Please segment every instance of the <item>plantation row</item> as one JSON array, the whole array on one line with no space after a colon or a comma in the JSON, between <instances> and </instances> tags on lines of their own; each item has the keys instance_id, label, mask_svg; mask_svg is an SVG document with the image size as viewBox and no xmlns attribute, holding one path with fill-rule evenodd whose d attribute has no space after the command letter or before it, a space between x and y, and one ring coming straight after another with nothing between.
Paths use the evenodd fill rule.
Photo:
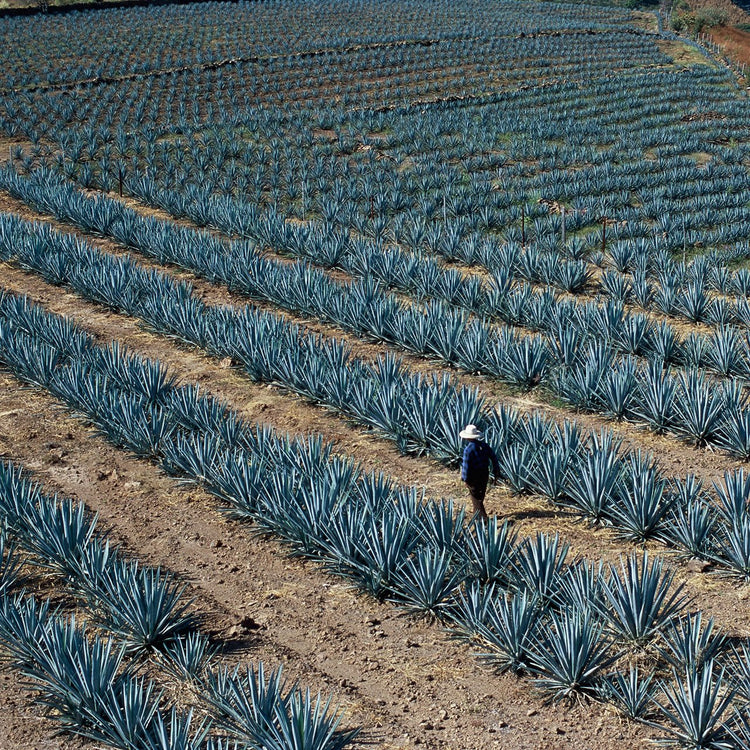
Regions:
<instances>
[{"instance_id":1,"label":"plantation row","mask_svg":"<svg viewBox=\"0 0 750 750\"><path fill-rule=\"evenodd\" d=\"M245 743L272 748L304 747L334 750L350 743L358 732L338 730L341 716L331 708L331 701L286 684L280 668L267 674L262 662L256 668L224 667L214 659L217 649L199 629L180 588L169 575L126 558L96 530L96 520L81 503L44 494L40 486L29 481L16 466L0 462L0 515L3 531L0 537L0 641L15 667L38 693L37 698L63 730L124 750L228 750ZM23 570L28 564L38 567L63 587L88 616L84 623L19 589L25 582ZM146 659L163 675L191 684L204 718L196 721L193 708L187 711L171 707L157 681L141 674Z\"/></svg>"},{"instance_id":2,"label":"plantation row","mask_svg":"<svg viewBox=\"0 0 750 750\"><path fill-rule=\"evenodd\" d=\"M412 488L398 488L381 475L365 473L315 439L293 441L246 427L236 415L193 387L175 387L157 363L121 354L116 347L100 348L77 327L18 298L0 299L3 359L7 362L8 341L25 341L27 351L36 348L59 362L46 386L115 443L157 461L171 473L201 482L227 504L231 513L281 537L294 553L311 557L364 590L413 612L435 614L472 643L483 645L498 669L532 674L536 685L557 699L579 693L612 700L625 711L652 720L675 737L696 742L718 740L748 743L748 720L737 703L731 718L723 719L729 705L750 693L748 646L742 643L728 650L728 642L697 614L685 614L685 600L660 562L635 556L606 571L583 561L568 562L566 545L542 535L518 542L507 527L475 520L467 524L451 503L426 501ZM657 665L654 673L621 661L627 644L641 647ZM47 374L27 368L19 374L26 380L44 384ZM63 338L65 348L55 347L51 341ZM608 675L606 670L616 662L619 669ZM65 378L65 371L77 370L74 378Z\"/></svg>"},{"instance_id":3,"label":"plantation row","mask_svg":"<svg viewBox=\"0 0 750 750\"><path fill-rule=\"evenodd\" d=\"M371 364L353 356L349 347L339 341L310 334L276 316L249 308L209 307L193 295L189 286L156 272L141 269L132 260L112 257L72 238L17 219L5 219L1 236L3 251L38 270L55 283L67 283L88 298L145 320L151 328L240 363L253 380L276 382L318 403L323 403L394 441L401 452L426 453L453 466L461 451L459 432L467 422L482 426L499 456L504 480L516 492L533 492L572 508L591 521L611 524L623 538L635 541L655 539L715 563L743 577L750 577L750 518L743 499L750 490L750 481L742 471L726 475L713 498L692 478L667 480L649 456L621 451L619 443L610 433L584 435L572 424L558 425L538 414L524 419L505 407L490 408L476 390L458 386L446 376L428 378L410 373L398 360L388 357ZM8 332L4 338L5 357L29 379L47 387L56 379L57 360L31 346L24 337L14 340ZM140 453L153 450L153 434L170 434L170 423L160 417L147 431L133 422L130 440L140 439ZM78 391L76 377L86 378L86 367L73 372L63 381L66 394ZM58 332L53 343L64 345L63 332ZM685 388L702 381L685 379ZM21 330L30 330L20 315ZM123 419L137 419L125 413Z\"/></svg>"},{"instance_id":4,"label":"plantation row","mask_svg":"<svg viewBox=\"0 0 750 750\"><path fill-rule=\"evenodd\" d=\"M652 328L643 316L626 318L618 307L567 307L550 296L538 297L528 313L548 322L549 338L520 337L510 329L496 330L481 320L473 319L445 304L433 302L419 307L400 302L377 288L370 279L343 285L304 265L274 263L243 243L230 245L159 220L146 219L111 199L90 200L69 189L41 191L23 188L22 182L11 177L13 189L39 206L90 230L102 232L162 263L176 264L252 297L335 323L344 329L439 359L469 372L482 372L528 388L540 382L572 405L618 418L639 419L658 431L671 431L701 445L714 444L741 458L750 457L750 412L742 386L733 381L715 382L694 367L704 365L725 376L739 374L750 344L732 329L722 329L709 339L691 335L681 348L673 331L664 325ZM15 220L0 223L4 252L37 270L54 283L69 282L92 299L133 312L133 264L121 265L89 247L79 245L56 233ZM446 427L427 427L420 396L395 404L383 405L377 420L364 417L360 397L342 395L346 385L326 386L310 380L315 369L303 368L299 375L287 374L285 382L303 381L306 395L329 402L369 424L392 436L406 430L409 437L398 439L404 450L416 432L418 446L451 461L458 451L458 437L451 438ZM192 319L182 312L179 321L180 337L203 346L207 339L195 334ZM454 413L452 425L477 419L475 407L465 405ZM223 344L215 332L210 339L214 351L246 351L242 346ZM498 278L493 296L497 307L512 293ZM382 375L358 368L357 382L382 383ZM616 356L617 350L642 354L651 361L646 364ZM683 353L687 370L662 370ZM158 323L173 333L175 324ZM166 298L180 299L180 294L170 293ZM50 255L48 244L59 251ZM322 396L331 389L337 396ZM415 392L424 390L421 380Z\"/></svg>"},{"instance_id":5,"label":"plantation row","mask_svg":"<svg viewBox=\"0 0 750 750\"><path fill-rule=\"evenodd\" d=\"M386 285L415 295L441 298L453 304L496 317L508 323L537 328L545 326L547 314L539 314L539 294L520 286L509 300L493 297L493 289L483 289L481 279L445 269L419 251L419 241L401 241L413 251L362 239L354 240L344 231L327 222L321 226L312 221L300 226L290 224L270 208L259 213L253 204L211 198L204 190L181 193L159 189L145 177L124 182L131 194L150 205L168 210L172 215L255 240L280 252L306 258L323 267L338 267L356 276L373 275ZM667 251L637 253L631 244L619 242L597 264L613 266L598 279L597 289L613 300L696 323L750 327L750 270L729 271L726 263L748 256L748 247L705 254L688 263L676 261ZM590 287L593 267L581 260L567 260L555 246L548 250L544 241L521 247L512 241L501 244L488 239L461 244L460 254L444 244L439 231L426 239L429 251L450 260L478 263L500 278L502 288L515 279L554 286L574 294ZM54 179L43 169L32 172L33 188L9 171L0 176L6 190L40 207L52 206L54 214L60 215L59 200L45 198ZM654 325L631 315L637 334L635 352L626 338L623 352L637 354L643 340L650 340ZM691 361L691 356L682 357L670 327L663 327L660 336L673 341L667 347L668 358L675 349L674 362ZM714 369L712 361L699 361L697 365ZM414 230L424 236L426 228L424 224ZM744 360L739 357L734 360L740 368Z\"/></svg>"}]
</instances>

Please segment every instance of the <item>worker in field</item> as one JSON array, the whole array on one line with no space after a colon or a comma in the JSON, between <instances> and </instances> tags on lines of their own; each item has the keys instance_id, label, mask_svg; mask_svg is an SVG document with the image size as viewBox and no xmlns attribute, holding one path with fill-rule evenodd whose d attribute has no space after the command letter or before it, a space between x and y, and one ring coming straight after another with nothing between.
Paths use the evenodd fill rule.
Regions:
<instances>
[{"instance_id":1,"label":"worker in field","mask_svg":"<svg viewBox=\"0 0 750 750\"><path fill-rule=\"evenodd\" d=\"M496 481L500 475L500 468L497 456L491 447L484 441L482 432L473 424L469 424L459 433L460 437L468 442L463 452L461 471L461 479L467 484L473 505L473 511L486 521L488 517L484 505L484 500L489 479L490 462Z\"/></svg>"}]
</instances>

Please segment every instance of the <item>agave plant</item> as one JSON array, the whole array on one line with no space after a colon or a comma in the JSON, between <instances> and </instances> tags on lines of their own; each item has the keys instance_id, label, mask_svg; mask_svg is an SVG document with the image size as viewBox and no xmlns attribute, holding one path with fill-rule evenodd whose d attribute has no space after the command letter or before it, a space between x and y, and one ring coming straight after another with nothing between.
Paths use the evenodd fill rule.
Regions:
<instances>
[{"instance_id":1,"label":"agave plant","mask_svg":"<svg viewBox=\"0 0 750 750\"><path fill-rule=\"evenodd\" d=\"M552 611L549 616L549 625L535 637L531 653L531 670L535 675L534 684L550 695L550 699L555 701L589 695L597 695L603 671L620 656L612 650L612 642L604 635L604 624L587 614L574 611L564 611L560 613Z\"/></svg>"},{"instance_id":2,"label":"agave plant","mask_svg":"<svg viewBox=\"0 0 750 750\"><path fill-rule=\"evenodd\" d=\"M673 669L673 681L671 685L663 685L663 701L654 700L654 704L666 721L647 721L651 725L663 730L670 737L662 743L688 748L714 750L732 750L736 748L724 722L724 714L734 698L734 691L726 685L723 667L714 676L715 662L709 659L701 668L690 668L683 673Z\"/></svg>"},{"instance_id":3,"label":"agave plant","mask_svg":"<svg viewBox=\"0 0 750 750\"><path fill-rule=\"evenodd\" d=\"M600 691L600 695L606 700L612 703L626 716L633 719L643 719L647 717L653 700L652 691L652 685L655 673L651 672L644 675L637 665L631 665L627 673L616 671L608 675L603 679Z\"/></svg>"},{"instance_id":4,"label":"agave plant","mask_svg":"<svg viewBox=\"0 0 750 750\"><path fill-rule=\"evenodd\" d=\"M85 587L90 607L100 621L111 631L119 635L129 652L139 653L162 649L171 641L193 629L196 623L196 617L189 612L190 602L182 600L184 588L175 584L172 576L157 569L142 567L136 562L120 561L120 564L108 567L97 579Z\"/></svg>"},{"instance_id":5,"label":"agave plant","mask_svg":"<svg viewBox=\"0 0 750 750\"><path fill-rule=\"evenodd\" d=\"M461 545L456 551L458 557L461 561L466 575L483 583L501 583L507 586L512 577L509 567L517 546L517 533L513 530L510 521L500 521L497 516L491 516L487 520L475 515L464 532Z\"/></svg>"},{"instance_id":6,"label":"agave plant","mask_svg":"<svg viewBox=\"0 0 750 750\"><path fill-rule=\"evenodd\" d=\"M542 623L545 611L538 598L526 591L512 595L492 597L476 629L477 634L482 640L480 658L501 673L509 671L519 674L530 669L532 662L531 649Z\"/></svg>"},{"instance_id":7,"label":"agave plant","mask_svg":"<svg viewBox=\"0 0 750 750\"><path fill-rule=\"evenodd\" d=\"M661 634L662 644L657 644L658 651L670 665L681 673L693 670L700 670L706 662L716 660L728 646L728 640L726 636L720 633L714 633L714 623L713 618L708 618L704 624L702 612L694 612L672 621Z\"/></svg>"},{"instance_id":8,"label":"agave plant","mask_svg":"<svg viewBox=\"0 0 750 750\"><path fill-rule=\"evenodd\" d=\"M686 603L686 598L681 594L683 585L673 586L674 574L663 570L663 562L659 559L650 560L648 553L644 551L641 557L633 555L620 562L620 570L610 566L609 579L603 582L604 602L600 611L601 617L606 621L608 629L616 639L636 647L641 648L651 642L679 613Z\"/></svg>"},{"instance_id":9,"label":"agave plant","mask_svg":"<svg viewBox=\"0 0 750 750\"><path fill-rule=\"evenodd\" d=\"M450 551L446 549L438 550L428 546L418 548L392 576L391 586L395 593L395 599L407 612L436 616L444 609L457 588L462 579L462 572L454 567Z\"/></svg>"},{"instance_id":10,"label":"agave plant","mask_svg":"<svg viewBox=\"0 0 750 750\"><path fill-rule=\"evenodd\" d=\"M635 542L644 542L649 539L661 537L665 518L670 510L672 499L666 491L668 481L660 476L651 456L644 455L639 452L631 455L618 501L611 507L611 515L614 521L618 535Z\"/></svg>"},{"instance_id":11,"label":"agave plant","mask_svg":"<svg viewBox=\"0 0 750 750\"><path fill-rule=\"evenodd\" d=\"M541 597L543 600L553 595L559 585L559 581L563 571L570 546L565 543L561 543L558 535L551 537L539 532L534 538L527 538L519 545L511 562L514 575L513 587L521 590L525 588Z\"/></svg>"},{"instance_id":12,"label":"agave plant","mask_svg":"<svg viewBox=\"0 0 750 750\"><path fill-rule=\"evenodd\" d=\"M359 732L338 729L343 715L333 707L330 697L327 701L319 695L314 698L308 692L302 693L296 685L287 686L280 667L266 676L265 666L260 661L257 671L249 667L244 671L222 668L209 676L205 697L218 725L245 743L281 750L286 747L304 747L313 750L338 750L351 742Z\"/></svg>"}]
</instances>

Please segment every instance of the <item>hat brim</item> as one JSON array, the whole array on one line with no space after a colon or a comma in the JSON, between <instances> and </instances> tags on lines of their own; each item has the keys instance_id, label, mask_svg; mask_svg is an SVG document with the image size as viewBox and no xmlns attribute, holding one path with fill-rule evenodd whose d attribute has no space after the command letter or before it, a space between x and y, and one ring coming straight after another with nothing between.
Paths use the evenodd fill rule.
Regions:
<instances>
[{"instance_id":1,"label":"hat brim","mask_svg":"<svg viewBox=\"0 0 750 750\"><path fill-rule=\"evenodd\" d=\"M483 433L479 431L475 432L468 432L464 430L459 433L459 437L466 439L481 439L482 437Z\"/></svg>"}]
</instances>

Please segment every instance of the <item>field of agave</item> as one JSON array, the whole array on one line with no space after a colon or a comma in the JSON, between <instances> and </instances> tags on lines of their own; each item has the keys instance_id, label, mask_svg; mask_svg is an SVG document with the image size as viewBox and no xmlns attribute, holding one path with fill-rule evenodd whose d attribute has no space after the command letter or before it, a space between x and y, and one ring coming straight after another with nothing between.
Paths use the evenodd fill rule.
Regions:
<instances>
[{"instance_id":1,"label":"field of agave","mask_svg":"<svg viewBox=\"0 0 750 750\"><path fill-rule=\"evenodd\" d=\"M735 74L697 45L665 31L659 14L605 5L524 0L244 0L104 9L0 19L0 456L0 647L4 675L21 682L36 723L21 730L17 706L0 684L0 749L46 744L57 730L61 749L104 746L126 750L336 750L340 748L639 748L651 739L688 750L750 748L750 411L750 103ZM468 423L479 425L499 457L501 487L490 492L488 523L470 516L456 471L463 446L458 432ZM71 454L49 439L66 434Z\"/></svg>"}]
</instances>

